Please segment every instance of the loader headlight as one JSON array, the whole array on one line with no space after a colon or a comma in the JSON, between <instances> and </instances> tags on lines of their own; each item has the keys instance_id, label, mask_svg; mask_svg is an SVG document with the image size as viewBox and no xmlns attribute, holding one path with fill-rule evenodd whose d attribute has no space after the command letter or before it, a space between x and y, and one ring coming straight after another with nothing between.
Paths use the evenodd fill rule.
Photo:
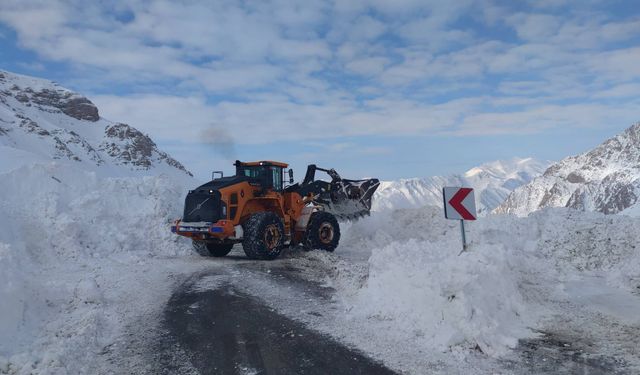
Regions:
<instances>
[{"instance_id":1,"label":"loader headlight","mask_svg":"<svg viewBox=\"0 0 640 375\"><path fill-rule=\"evenodd\" d=\"M227 218L227 206L225 202L223 200L221 203L221 213L223 218Z\"/></svg>"}]
</instances>

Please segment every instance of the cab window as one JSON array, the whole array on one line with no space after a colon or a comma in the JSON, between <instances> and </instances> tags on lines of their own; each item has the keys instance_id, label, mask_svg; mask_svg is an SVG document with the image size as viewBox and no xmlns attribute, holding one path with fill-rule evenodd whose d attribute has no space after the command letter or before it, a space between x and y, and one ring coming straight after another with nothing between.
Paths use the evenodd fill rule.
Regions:
<instances>
[{"instance_id":1,"label":"cab window","mask_svg":"<svg viewBox=\"0 0 640 375\"><path fill-rule=\"evenodd\" d=\"M242 170L242 175L252 178L260 178L260 169L262 168L254 167L243 167Z\"/></svg>"},{"instance_id":2,"label":"cab window","mask_svg":"<svg viewBox=\"0 0 640 375\"><path fill-rule=\"evenodd\" d=\"M272 185L273 189L277 191L281 191L283 189L282 168L273 166L269 168L271 169L270 173L272 178Z\"/></svg>"},{"instance_id":3,"label":"cab window","mask_svg":"<svg viewBox=\"0 0 640 375\"><path fill-rule=\"evenodd\" d=\"M238 170L241 175L248 177L260 183L263 187L272 189L278 191L283 191L283 168L275 166L244 166Z\"/></svg>"}]
</instances>

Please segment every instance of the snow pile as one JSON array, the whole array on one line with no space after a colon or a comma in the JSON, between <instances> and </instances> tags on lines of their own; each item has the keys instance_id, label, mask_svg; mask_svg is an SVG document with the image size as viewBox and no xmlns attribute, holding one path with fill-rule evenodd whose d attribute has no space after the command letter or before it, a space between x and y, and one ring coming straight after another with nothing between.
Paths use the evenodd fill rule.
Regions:
<instances>
[{"instance_id":1,"label":"snow pile","mask_svg":"<svg viewBox=\"0 0 640 375\"><path fill-rule=\"evenodd\" d=\"M478 214L483 215L488 213L503 202L514 189L529 182L543 172L548 163L540 162L531 158L515 158L510 160L490 162L471 169L462 175L438 176L425 178L403 179L396 181L383 181L375 194L373 201L373 210L377 211L404 208L418 208L429 205L442 206L442 187L447 186L469 186L474 188L477 202Z\"/></svg>"},{"instance_id":2,"label":"snow pile","mask_svg":"<svg viewBox=\"0 0 640 375\"><path fill-rule=\"evenodd\" d=\"M500 355L516 345L519 338L534 335L528 326L536 318L535 310L528 308L518 288L521 276L518 272L527 260L503 244L489 244L482 246L473 246L473 250L462 254L458 223L444 221L438 208L426 208L421 210L398 210L373 216L346 229L342 247L371 250L365 282L360 285L352 279L339 277L335 282L349 311L348 318L357 321L365 321L386 336L393 336L398 341L411 340L412 344L431 350L445 351L456 346L478 348L489 355Z\"/></svg>"},{"instance_id":3,"label":"snow pile","mask_svg":"<svg viewBox=\"0 0 640 375\"><path fill-rule=\"evenodd\" d=\"M532 335L526 325L528 312L517 287L518 275L513 272L516 266L504 247L490 246L458 257L454 246L445 242L420 242L412 239L405 243L389 245L376 251L369 261L370 267L366 287L357 293L354 302L356 307L351 313L356 316L373 317L386 325L385 321L390 320L389 328L393 328L395 334L417 337L422 347L444 351L453 346L470 343L472 347L476 344L484 352L492 355L503 353L505 349L515 347L518 338Z\"/></svg>"},{"instance_id":4,"label":"snow pile","mask_svg":"<svg viewBox=\"0 0 640 375\"><path fill-rule=\"evenodd\" d=\"M503 355L516 345L519 339L533 336L541 317L550 315L548 298L565 282L578 280L587 275L600 276L611 285L631 291L640 285L640 255L635 247L640 241L639 220L561 209L544 210L527 218L508 216L491 216L467 225L468 237L472 241L469 251L461 254L461 243L458 223L444 220L439 209L426 208L419 210L398 210L375 214L359 222L345 225L341 249L363 253L371 252L367 265L360 273L355 273L348 263L338 265L337 275L330 281L337 290L351 324L359 325L372 336L416 346L429 350L449 351L457 347L474 348L493 356Z\"/></svg>"},{"instance_id":5,"label":"snow pile","mask_svg":"<svg viewBox=\"0 0 640 375\"><path fill-rule=\"evenodd\" d=\"M136 274L136 268L143 269L150 259L189 254L189 246L168 230L170 220L179 217L187 187L194 184L187 177L182 181L165 175L157 176L107 178L73 167L67 163L28 164L0 175L0 189L7 198L0 201L0 314L0 372L21 373L56 371L93 372L80 365L95 362L92 357L108 343L121 324L110 317L109 309L123 309L127 302L112 303L123 298L142 301L151 290L140 292L135 289L143 278Z\"/></svg>"},{"instance_id":6,"label":"snow pile","mask_svg":"<svg viewBox=\"0 0 640 375\"><path fill-rule=\"evenodd\" d=\"M510 228L506 231L502 230L502 241L511 241L515 238L535 243L534 253L552 267L566 279L576 275L595 274L602 277L610 285L636 293L640 284L640 219L617 215L613 216L594 212L583 212L569 209L548 208L531 214L528 218L516 219L512 216L496 216L487 224L494 228ZM485 231L478 240L487 241L493 235L492 231Z\"/></svg>"},{"instance_id":7,"label":"snow pile","mask_svg":"<svg viewBox=\"0 0 640 375\"><path fill-rule=\"evenodd\" d=\"M13 346L20 343L24 335L33 335L38 327L33 323L38 321L38 312L47 308L43 298L34 298L37 302L28 306L30 297L39 295L38 287L31 282L32 276L25 270L29 269L25 263L8 244L0 243L0 298L2 302L0 306L0 343L2 352L6 352ZM0 355L0 374L3 370L2 360Z\"/></svg>"},{"instance_id":8,"label":"snow pile","mask_svg":"<svg viewBox=\"0 0 640 375\"><path fill-rule=\"evenodd\" d=\"M117 253L134 253L139 256L177 255L176 237L167 230L168 221L181 215L182 200L186 192L186 186L166 176L150 177L99 178L95 173L71 168L63 164L52 163L48 165L37 164L25 166L0 176L0 189L12 199L0 202L0 216L6 220L0 233L0 241L11 244L16 252L25 252L32 259L43 263L85 256L102 256Z\"/></svg>"}]
</instances>

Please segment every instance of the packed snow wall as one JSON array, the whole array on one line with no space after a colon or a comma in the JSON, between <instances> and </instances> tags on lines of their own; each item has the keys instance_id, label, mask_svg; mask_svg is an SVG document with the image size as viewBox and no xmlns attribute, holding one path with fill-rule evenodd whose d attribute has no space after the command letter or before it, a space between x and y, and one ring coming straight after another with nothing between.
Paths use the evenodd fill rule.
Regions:
<instances>
[{"instance_id":1,"label":"packed snow wall","mask_svg":"<svg viewBox=\"0 0 640 375\"><path fill-rule=\"evenodd\" d=\"M0 188L3 198L0 202L0 320L0 358L19 352L21 347L33 346L34 337L44 334L42 330L47 323L61 314L69 314L79 309L71 306L78 303L97 304L95 276L109 259L109 265L131 264L148 259L190 254L190 245L169 231L169 222L180 216L184 196L189 185L194 184L186 177L184 181L167 175L132 177L98 177L95 173L81 170L63 163L25 165L0 175ZM118 269L109 270L117 279ZM104 284L101 289L110 287Z\"/></svg>"},{"instance_id":2,"label":"packed snow wall","mask_svg":"<svg viewBox=\"0 0 640 375\"><path fill-rule=\"evenodd\" d=\"M633 293L640 287L640 255L636 247L640 240L640 220L623 216L608 216L565 209L547 209L521 219L511 215L492 216L467 224L469 251L462 253L459 223L443 219L440 208L426 207L422 209L406 209L375 213L370 217L354 223L343 223L343 239L337 251L361 253L368 262L355 270L351 262L338 259L337 270L327 281L337 290L349 324L358 325L373 339L394 340L430 350L447 351L462 347L479 349L485 354L500 356L516 346L519 339L536 336L535 330L541 317L550 316L551 300L565 298L562 284L592 276L613 287Z\"/></svg>"}]
</instances>

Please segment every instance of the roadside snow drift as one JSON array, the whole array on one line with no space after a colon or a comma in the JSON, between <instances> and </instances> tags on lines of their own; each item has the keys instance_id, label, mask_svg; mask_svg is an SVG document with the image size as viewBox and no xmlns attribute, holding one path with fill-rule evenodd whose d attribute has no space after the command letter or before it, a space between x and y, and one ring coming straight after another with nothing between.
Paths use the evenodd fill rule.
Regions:
<instances>
[{"instance_id":1,"label":"roadside snow drift","mask_svg":"<svg viewBox=\"0 0 640 375\"><path fill-rule=\"evenodd\" d=\"M525 218L510 216L491 216L467 225L468 237L472 242L468 252L461 253L461 242L458 222L444 220L440 209L432 207L377 213L354 224L346 223L340 251L372 252L367 264L360 272L354 272L349 264L339 264L337 274L330 281L338 291L350 324L358 325L372 337L399 342L429 350L448 351L458 347L474 348L493 356L501 356L517 345L519 339L533 337L541 319L552 314L550 298L571 293L564 290L562 285L587 277L594 277L628 294L640 285L640 258L636 246L640 243L639 220L623 217L614 217L562 209L548 209Z\"/></svg>"},{"instance_id":2,"label":"roadside snow drift","mask_svg":"<svg viewBox=\"0 0 640 375\"><path fill-rule=\"evenodd\" d=\"M24 166L1 176L0 189L10 199L0 202L0 216L3 221L3 229L0 233L0 240L15 247L15 252L22 252L31 259L45 264L63 259L92 256L109 255L116 253L135 253L139 255L175 255L177 251L176 239L167 229L167 224L171 218L179 216L185 189L177 180L166 176L150 177L99 178L95 173L72 168L62 164L51 163L47 165L37 164Z\"/></svg>"},{"instance_id":3,"label":"roadside snow drift","mask_svg":"<svg viewBox=\"0 0 640 375\"><path fill-rule=\"evenodd\" d=\"M136 291L144 277L137 276L136 265L149 259L185 254L190 249L168 230L168 222L179 216L188 182L166 176L105 178L63 163L24 165L0 176L0 190L5 198L0 201L0 327L0 373L45 373L92 372L90 368L76 367L96 361L92 359L121 325L114 322L114 310L144 309L145 295L153 295L153 290ZM126 301L137 301L141 304L136 307Z\"/></svg>"},{"instance_id":4,"label":"roadside snow drift","mask_svg":"<svg viewBox=\"0 0 640 375\"><path fill-rule=\"evenodd\" d=\"M518 276L512 270L519 268L503 246L485 246L481 252L466 253L458 257L453 246L444 242L422 242L412 239L404 243L388 245L377 250L370 259L369 275L366 286L355 295L353 315L392 321L389 326L395 334L417 336L424 347L444 351L453 346L463 344L477 344L482 351L489 354L497 354L508 348L515 347L518 338L530 336L527 324L531 319L517 287Z\"/></svg>"}]
</instances>

